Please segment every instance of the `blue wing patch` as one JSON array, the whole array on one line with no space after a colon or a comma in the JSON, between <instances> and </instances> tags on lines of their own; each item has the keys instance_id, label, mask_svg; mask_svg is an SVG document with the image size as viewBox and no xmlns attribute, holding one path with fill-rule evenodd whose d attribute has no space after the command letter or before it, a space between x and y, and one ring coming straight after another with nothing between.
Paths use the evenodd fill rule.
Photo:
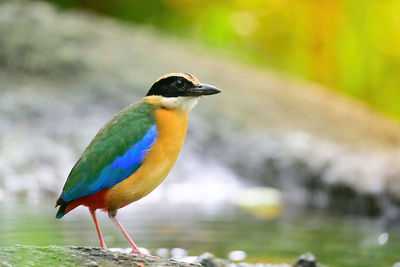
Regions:
<instances>
[{"instance_id":1,"label":"blue wing patch","mask_svg":"<svg viewBox=\"0 0 400 267\"><path fill-rule=\"evenodd\" d=\"M101 171L95 181L89 184L84 183L87 179L83 177L82 181L76 185L71 190L62 193L61 197L64 201L68 202L78 198L96 193L105 188L110 188L127 178L138 169L151 146L155 140L157 135L156 125L154 124L148 131L141 140L130 147L123 155L118 157Z\"/></svg>"}]
</instances>

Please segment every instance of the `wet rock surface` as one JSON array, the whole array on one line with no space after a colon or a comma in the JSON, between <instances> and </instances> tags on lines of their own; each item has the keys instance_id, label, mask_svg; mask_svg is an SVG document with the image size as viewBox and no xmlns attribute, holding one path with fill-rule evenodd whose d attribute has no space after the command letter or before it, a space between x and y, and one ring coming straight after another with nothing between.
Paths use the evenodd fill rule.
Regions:
<instances>
[{"instance_id":1,"label":"wet rock surface","mask_svg":"<svg viewBox=\"0 0 400 267\"><path fill-rule=\"evenodd\" d=\"M88 266L92 267L99 266L133 266L137 267L150 266L179 266L177 267L202 266L197 263L186 263L171 259L160 259L131 254L114 252L92 247L75 247L71 246L67 247L50 246L46 247L18 246L10 248L0 248L0 266Z\"/></svg>"},{"instance_id":2,"label":"wet rock surface","mask_svg":"<svg viewBox=\"0 0 400 267\"><path fill-rule=\"evenodd\" d=\"M86 266L90 267L105 266L132 266L136 267L155 266L200 267L258 267L290 267L291 265L285 263L279 264L267 264L259 263L255 264L241 263L233 263L226 260L220 259L209 253L205 253L197 257L184 258L181 260L157 258L147 257L139 255L115 252L92 247L80 247L70 246L66 247L54 246L41 247L17 245L13 247L0 248L0 267L17 266ZM308 253L299 257L293 267L315 267L320 266L312 254Z\"/></svg>"},{"instance_id":3,"label":"wet rock surface","mask_svg":"<svg viewBox=\"0 0 400 267\"><path fill-rule=\"evenodd\" d=\"M319 266L316 261L316 259L314 255L310 253L307 253L302 255L298 258L298 260L294 263L293 267L315 267Z\"/></svg>"}]
</instances>

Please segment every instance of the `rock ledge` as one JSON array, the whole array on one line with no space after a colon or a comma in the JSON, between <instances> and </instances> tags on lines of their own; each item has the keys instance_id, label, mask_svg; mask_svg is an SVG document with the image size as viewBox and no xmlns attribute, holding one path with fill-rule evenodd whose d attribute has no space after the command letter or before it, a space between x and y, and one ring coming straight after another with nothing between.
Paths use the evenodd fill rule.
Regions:
<instances>
[{"instance_id":1,"label":"rock ledge","mask_svg":"<svg viewBox=\"0 0 400 267\"><path fill-rule=\"evenodd\" d=\"M188 263L182 262L172 259L158 259L131 254L114 252L93 247L57 246L38 247L32 246L16 245L16 246L4 248L0 248L0 267L11 266L89 266L93 267L98 266L132 266L136 267L153 266L176 266L183 267L196 266L198 267L203 265L196 263Z\"/></svg>"},{"instance_id":2,"label":"rock ledge","mask_svg":"<svg viewBox=\"0 0 400 267\"><path fill-rule=\"evenodd\" d=\"M155 266L200 267L254 267L252 266L262 267L266 266L271 267L314 267L321 266L316 261L315 257L310 253L305 254L300 256L293 266L286 263L278 264L264 264L232 263L226 260L220 259L209 253L205 253L197 257L191 257L190 262L180 261L174 259L154 258L131 254L115 252L94 247L68 246L48 246L44 247L21 245L14 245L16 246L0 248L0 267L25 266L61 266L65 267L74 266L88 266L92 267L101 266L131 266L136 267Z\"/></svg>"}]
</instances>

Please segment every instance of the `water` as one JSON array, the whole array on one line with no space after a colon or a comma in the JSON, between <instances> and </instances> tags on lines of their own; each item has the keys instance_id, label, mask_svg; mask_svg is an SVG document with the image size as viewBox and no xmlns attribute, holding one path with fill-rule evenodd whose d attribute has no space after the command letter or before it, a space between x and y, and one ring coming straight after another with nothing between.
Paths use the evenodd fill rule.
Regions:
<instances>
[{"instance_id":1,"label":"water","mask_svg":"<svg viewBox=\"0 0 400 267\"><path fill-rule=\"evenodd\" d=\"M287 212L274 219L262 219L255 214L246 212L232 205L224 205L217 209L202 208L201 206L179 204L143 203L139 202L119 211L118 217L138 245L148 248L154 255L159 248L183 248L191 255L198 255L206 251L212 252L219 257L227 258L230 251L241 250L246 252L245 262L279 263L283 262L292 263L300 254L310 251L316 256L319 262L328 266L391 266L400 259L400 226L385 227L380 222L364 218L323 216L315 214L296 214ZM98 246L97 239L89 214L85 208L80 208L60 220L54 219L56 210L47 206L32 206L25 204L9 204L1 203L0 208L0 246L10 246L16 244L43 245L75 245ZM117 228L110 222L105 214L99 213L99 221L108 247L127 247L127 243L120 234Z\"/></svg>"}]
</instances>

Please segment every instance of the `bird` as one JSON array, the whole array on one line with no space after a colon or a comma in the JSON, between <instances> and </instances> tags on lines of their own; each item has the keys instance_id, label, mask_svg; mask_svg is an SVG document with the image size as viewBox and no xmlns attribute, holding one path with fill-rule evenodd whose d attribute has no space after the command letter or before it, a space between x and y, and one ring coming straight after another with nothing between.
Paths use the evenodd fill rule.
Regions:
<instances>
[{"instance_id":1,"label":"bird","mask_svg":"<svg viewBox=\"0 0 400 267\"><path fill-rule=\"evenodd\" d=\"M110 219L117 226L132 248L131 253L150 256L141 252L122 225L116 218L118 209L126 206L144 197L154 190L166 177L175 163L184 141L187 129L188 113L197 103L200 96L219 94L221 90L209 84L201 83L194 75L184 72L177 72L164 75L157 79L142 99L128 106L112 117L99 131L91 141L69 173L61 194L56 203L56 207L59 207L56 218L60 219L66 214L77 207L82 205L88 207L91 216L99 239L100 248L107 249L99 227L96 215L96 210L101 210L107 212Z\"/></svg>"}]
</instances>

